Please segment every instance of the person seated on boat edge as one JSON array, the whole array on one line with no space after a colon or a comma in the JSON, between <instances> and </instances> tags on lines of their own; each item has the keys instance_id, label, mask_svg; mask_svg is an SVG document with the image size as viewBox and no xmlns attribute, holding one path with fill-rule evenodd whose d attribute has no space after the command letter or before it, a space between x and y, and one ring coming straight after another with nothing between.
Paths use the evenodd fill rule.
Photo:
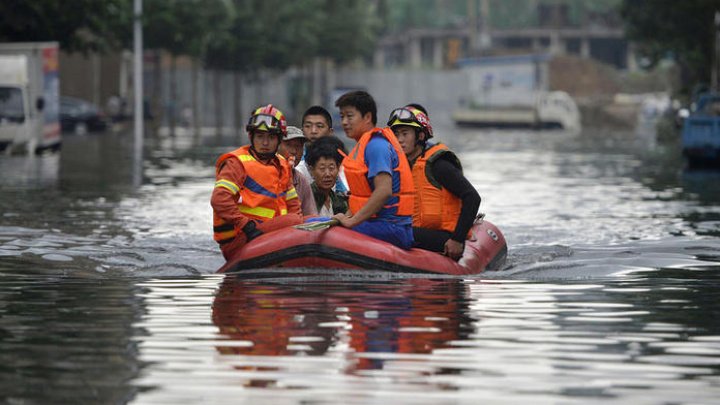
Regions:
<instances>
[{"instance_id":1,"label":"person seated on boat edge","mask_svg":"<svg viewBox=\"0 0 720 405\"><path fill-rule=\"evenodd\" d=\"M288 126L287 131L287 136L281 141L280 150L282 155L289 161L292 168L292 177L294 186L301 204L302 212L304 216L314 216L318 214L309 179L307 178L297 170L297 166L302 158L305 144L307 139L299 128L292 126Z\"/></svg>"},{"instance_id":2,"label":"person seated on boat edge","mask_svg":"<svg viewBox=\"0 0 720 405\"><path fill-rule=\"evenodd\" d=\"M432 251L440 252L457 261L463 254L465 240L476 216L481 200L477 191L463 174L461 162L444 144L428 142L433 136L432 127L425 109L420 104L412 104L392 111L387 124L393 130L409 161L416 191L413 216L413 230L416 247Z\"/></svg>"},{"instance_id":3,"label":"person seated on boat edge","mask_svg":"<svg viewBox=\"0 0 720 405\"><path fill-rule=\"evenodd\" d=\"M332 116L323 106L315 105L308 108L304 113L302 117L302 130L308 141L305 146L305 153L301 161L296 167L299 171L307 177L312 183L313 177L305 160L305 156L309 147L317 140L329 136L334 136L334 132L332 122ZM348 188L342 167L333 190L339 193L347 194Z\"/></svg>"},{"instance_id":4,"label":"person seated on boat edge","mask_svg":"<svg viewBox=\"0 0 720 405\"><path fill-rule=\"evenodd\" d=\"M312 191L318 214L322 217L330 217L338 213L345 213L348 209L348 199L346 194L334 191L334 187L338 178L339 170L343 160L343 156L348 154L342 141L334 136L327 136L317 140L307 148L306 161L309 167L314 180L311 185Z\"/></svg>"},{"instance_id":5,"label":"person seated on boat edge","mask_svg":"<svg viewBox=\"0 0 720 405\"><path fill-rule=\"evenodd\" d=\"M250 241L266 232L302 223L301 205L292 182L291 168L289 162L277 153L281 139L287 135L287 125L283 113L271 104L255 109L246 126L250 143L220 157L216 164L216 180L211 199L213 211L214 238L218 243L225 258L230 259L234 253Z\"/></svg>"},{"instance_id":6,"label":"person seated on boat edge","mask_svg":"<svg viewBox=\"0 0 720 405\"><path fill-rule=\"evenodd\" d=\"M347 136L358 142L342 162L350 191L348 212L334 215L342 226L409 250L413 245L412 222L414 191L411 171L406 157L395 136L389 128L377 128L377 106L371 95L364 91L351 91L340 96L335 104L340 110L342 127Z\"/></svg>"}]
</instances>

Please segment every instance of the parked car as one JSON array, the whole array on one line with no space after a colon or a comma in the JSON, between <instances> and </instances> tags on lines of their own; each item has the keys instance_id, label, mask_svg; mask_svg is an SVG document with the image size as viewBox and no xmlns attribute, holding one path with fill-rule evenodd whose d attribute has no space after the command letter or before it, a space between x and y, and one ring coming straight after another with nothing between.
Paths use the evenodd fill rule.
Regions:
<instances>
[{"instance_id":1,"label":"parked car","mask_svg":"<svg viewBox=\"0 0 720 405\"><path fill-rule=\"evenodd\" d=\"M62 132L74 132L78 134L82 134L95 131L104 131L108 126L107 118L99 107L87 101L78 98L63 96L60 99L60 121Z\"/></svg>"}]
</instances>

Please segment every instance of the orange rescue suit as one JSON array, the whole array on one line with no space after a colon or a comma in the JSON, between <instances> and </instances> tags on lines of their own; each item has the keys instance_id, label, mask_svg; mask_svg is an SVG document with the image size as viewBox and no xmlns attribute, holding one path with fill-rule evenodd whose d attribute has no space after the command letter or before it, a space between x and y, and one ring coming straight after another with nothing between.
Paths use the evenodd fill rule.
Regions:
<instances>
[{"instance_id":1,"label":"orange rescue suit","mask_svg":"<svg viewBox=\"0 0 720 405\"><path fill-rule=\"evenodd\" d=\"M413 216L413 226L431 229L443 230L451 233L455 230L462 206L462 202L459 197L451 193L440 184L434 177L432 173L432 163L442 157L450 157L455 165L462 170L461 161L444 145L439 143L431 147L418 157L412 168L412 174L416 191Z\"/></svg>"},{"instance_id":2,"label":"orange rescue suit","mask_svg":"<svg viewBox=\"0 0 720 405\"><path fill-rule=\"evenodd\" d=\"M219 180L215 185L225 187L234 192L239 192L238 209L246 217L261 223L277 216L288 214L286 201L297 197L297 193L292 185L291 169L286 159L278 154L277 157L280 161L280 174L277 166L264 164L251 155L249 146L244 146L219 157L216 166L216 173L220 170L223 162L228 159L235 158L241 162L247 174L245 181L240 187L226 180ZM214 212L214 239L221 244L231 241L237 236L238 231L233 225L226 222ZM228 185L223 185L223 181Z\"/></svg>"},{"instance_id":3,"label":"orange rescue suit","mask_svg":"<svg viewBox=\"0 0 720 405\"><path fill-rule=\"evenodd\" d=\"M350 190L349 203L350 210L353 214L358 212L366 203L372 194L372 189L367 177L368 169L365 159L365 149L374 134L382 135L390 142L398 156L398 167L393 170L399 171L400 181L399 192L393 192L393 196L398 196L398 203L394 205L384 205L385 209L397 207L396 216L409 216L413 214L414 189L410 167L401 146L393 132L388 128L375 128L364 133L355 146L345 158L342 163L348 185Z\"/></svg>"}]
</instances>

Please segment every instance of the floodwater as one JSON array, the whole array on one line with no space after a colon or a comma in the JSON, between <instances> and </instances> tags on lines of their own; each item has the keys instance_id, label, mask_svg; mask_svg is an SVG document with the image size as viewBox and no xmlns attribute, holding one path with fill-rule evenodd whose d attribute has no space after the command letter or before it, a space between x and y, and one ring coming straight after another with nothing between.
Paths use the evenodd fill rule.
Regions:
<instances>
[{"instance_id":1,"label":"floodwater","mask_svg":"<svg viewBox=\"0 0 720 405\"><path fill-rule=\"evenodd\" d=\"M559 132L503 131L439 128L439 138L458 151L468 176L484 198L480 210L505 233L509 246L508 262L501 271L460 279L338 277L250 280L214 274L224 262L212 239L209 199L214 180L212 163L232 142L209 139L194 148L186 137L148 139L141 170L132 156L132 136L124 133L65 137L61 154L29 158L0 156L0 396L2 403L327 404L475 404L479 403L588 404L711 404L720 399L720 171L687 171L675 145L659 145L635 134L587 130L578 135Z\"/></svg>"}]
</instances>

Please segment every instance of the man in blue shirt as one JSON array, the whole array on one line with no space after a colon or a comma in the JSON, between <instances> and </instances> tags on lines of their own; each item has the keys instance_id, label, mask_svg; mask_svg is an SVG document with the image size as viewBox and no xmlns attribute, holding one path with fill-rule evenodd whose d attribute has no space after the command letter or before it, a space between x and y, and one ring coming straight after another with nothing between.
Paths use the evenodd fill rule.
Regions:
<instances>
[{"instance_id":1,"label":"man in blue shirt","mask_svg":"<svg viewBox=\"0 0 720 405\"><path fill-rule=\"evenodd\" d=\"M349 214L337 214L333 217L343 226L407 249L411 248L413 243L412 218L414 199L414 190L412 176L407 159L395 136L389 128L376 128L377 116L377 109L374 99L365 91L355 91L344 94L334 104L340 109L341 123L347 136L357 141L357 144L342 163L350 190L349 207Z\"/></svg>"}]
</instances>

